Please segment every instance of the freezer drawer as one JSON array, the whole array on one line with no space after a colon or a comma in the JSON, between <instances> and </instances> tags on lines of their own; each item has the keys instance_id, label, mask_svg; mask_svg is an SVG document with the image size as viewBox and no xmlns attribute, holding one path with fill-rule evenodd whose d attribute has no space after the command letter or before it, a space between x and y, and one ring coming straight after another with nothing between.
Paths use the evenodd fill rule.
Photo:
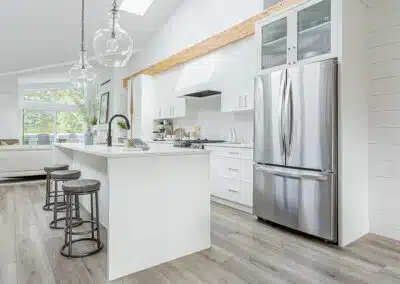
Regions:
<instances>
[{"instance_id":1,"label":"freezer drawer","mask_svg":"<svg viewBox=\"0 0 400 284\"><path fill-rule=\"evenodd\" d=\"M253 206L254 215L281 225L325 239L335 242L337 241L337 204L336 175L334 174L275 167L258 165L254 165L254 208Z\"/></svg>"}]
</instances>

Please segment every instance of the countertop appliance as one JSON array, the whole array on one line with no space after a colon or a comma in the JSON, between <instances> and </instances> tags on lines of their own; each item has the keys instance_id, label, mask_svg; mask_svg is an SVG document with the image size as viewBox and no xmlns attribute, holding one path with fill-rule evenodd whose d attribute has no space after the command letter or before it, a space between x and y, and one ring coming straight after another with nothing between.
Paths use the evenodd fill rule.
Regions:
<instances>
[{"instance_id":1,"label":"countertop appliance","mask_svg":"<svg viewBox=\"0 0 400 284\"><path fill-rule=\"evenodd\" d=\"M203 149L204 149L204 144L211 143L223 143L227 141L221 140L213 140L203 139L199 139L197 140L179 140L174 142L174 147L188 148Z\"/></svg>"},{"instance_id":2,"label":"countertop appliance","mask_svg":"<svg viewBox=\"0 0 400 284\"><path fill-rule=\"evenodd\" d=\"M337 127L337 59L333 59L302 65L294 66L281 70L274 70L257 77L255 81L255 123L254 160L254 214L262 219L288 227L292 229L312 235L334 243L338 242L338 214L337 163L338 157L337 142L338 138Z\"/></svg>"}]
</instances>

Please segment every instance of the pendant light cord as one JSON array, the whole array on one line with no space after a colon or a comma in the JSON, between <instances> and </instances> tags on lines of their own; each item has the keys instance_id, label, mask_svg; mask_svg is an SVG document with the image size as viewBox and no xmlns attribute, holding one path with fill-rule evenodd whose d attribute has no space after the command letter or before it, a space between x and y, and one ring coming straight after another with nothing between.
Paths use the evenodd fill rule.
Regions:
<instances>
[{"instance_id":1,"label":"pendant light cord","mask_svg":"<svg viewBox=\"0 0 400 284\"><path fill-rule=\"evenodd\" d=\"M116 0L114 0L113 3L113 7L111 11L112 15L113 15L112 20L112 31L111 36L114 40L115 38L115 20L117 12L118 12Z\"/></svg>"},{"instance_id":2,"label":"pendant light cord","mask_svg":"<svg viewBox=\"0 0 400 284\"><path fill-rule=\"evenodd\" d=\"M81 23L81 52L85 52L86 50L85 51L84 36L84 12L85 6L84 1L86 0L82 0L82 6Z\"/></svg>"},{"instance_id":3,"label":"pendant light cord","mask_svg":"<svg viewBox=\"0 0 400 284\"><path fill-rule=\"evenodd\" d=\"M84 37L84 11L85 7L84 2L86 0L82 0L82 4L81 21L81 50L82 64L81 68L84 69L86 69L84 58L84 54L86 50L85 48Z\"/></svg>"}]
</instances>

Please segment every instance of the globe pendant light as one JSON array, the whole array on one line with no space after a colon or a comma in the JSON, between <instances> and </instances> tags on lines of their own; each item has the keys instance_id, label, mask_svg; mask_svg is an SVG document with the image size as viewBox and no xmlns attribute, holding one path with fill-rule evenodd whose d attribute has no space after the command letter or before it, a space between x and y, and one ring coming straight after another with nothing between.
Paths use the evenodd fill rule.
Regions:
<instances>
[{"instance_id":1,"label":"globe pendant light","mask_svg":"<svg viewBox=\"0 0 400 284\"><path fill-rule=\"evenodd\" d=\"M86 88L87 86L95 81L96 75L92 66L88 63L87 57L86 50L84 42L84 0L82 0L82 4L81 27L81 49L79 55L80 58L77 64L74 65L70 70L70 78L72 82L76 88Z\"/></svg>"},{"instance_id":2,"label":"globe pendant light","mask_svg":"<svg viewBox=\"0 0 400 284\"><path fill-rule=\"evenodd\" d=\"M95 57L100 64L107 67L124 67L127 63L132 55L133 47L133 43L132 39L129 35L125 30L121 29L119 22L120 16L117 7L116 0L114 0L113 7L109 13L109 27L102 29L98 30L95 34L93 41L93 45L95 53Z\"/></svg>"}]
</instances>

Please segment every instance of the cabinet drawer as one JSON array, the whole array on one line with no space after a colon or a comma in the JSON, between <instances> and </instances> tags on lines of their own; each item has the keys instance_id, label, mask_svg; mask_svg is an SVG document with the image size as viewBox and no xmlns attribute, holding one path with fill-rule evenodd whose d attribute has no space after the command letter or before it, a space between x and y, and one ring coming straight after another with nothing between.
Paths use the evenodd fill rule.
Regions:
<instances>
[{"instance_id":1,"label":"cabinet drawer","mask_svg":"<svg viewBox=\"0 0 400 284\"><path fill-rule=\"evenodd\" d=\"M251 207L253 207L253 187L252 183L243 182L239 180L227 178L216 178L213 182L213 188L212 195L233 202Z\"/></svg>"},{"instance_id":2,"label":"cabinet drawer","mask_svg":"<svg viewBox=\"0 0 400 284\"><path fill-rule=\"evenodd\" d=\"M223 147L219 148L214 148L215 156L218 157L233 158L240 159L244 159L253 160L253 151L252 149L234 148L226 148Z\"/></svg>"},{"instance_id":3,"label":"cabinet drawer","mask_svg":"<svg viewBox=\"0 0 400 284\"><path fill-rule=\"evenodd\" d=\"M241 183L239 180L226 178L221 178L217 179L218 192L217 193L218 197L234 202L239 203L243 203L244 199L243 193L241 189Z\"/></svg>"},{"instance_id":4,"label":"cabinet drawer","mask_svg":"<svg viewBox=\"0 0 400 284\"><path fill-rule=\"evenodd\" d=\"M215 158L217 174L221 177L227 178L242 179L243 173L242 168L242 164L240 159L226 158Z\"/></svg>"},{"instance_id":5,"label":"cabinet drawer","mask_svg":"<svg viewBox=\"0 0 400 284\"><path fill-rule=\"evenodd\" d=\"M215 176L226 178L231 178L238 179L244 182L252 183L253 179L253 164L252 160L239 159L231 158L222 158L224 157L218 158L219 157L212 159L212 170Z\"/></svg>"}]
</instances>

